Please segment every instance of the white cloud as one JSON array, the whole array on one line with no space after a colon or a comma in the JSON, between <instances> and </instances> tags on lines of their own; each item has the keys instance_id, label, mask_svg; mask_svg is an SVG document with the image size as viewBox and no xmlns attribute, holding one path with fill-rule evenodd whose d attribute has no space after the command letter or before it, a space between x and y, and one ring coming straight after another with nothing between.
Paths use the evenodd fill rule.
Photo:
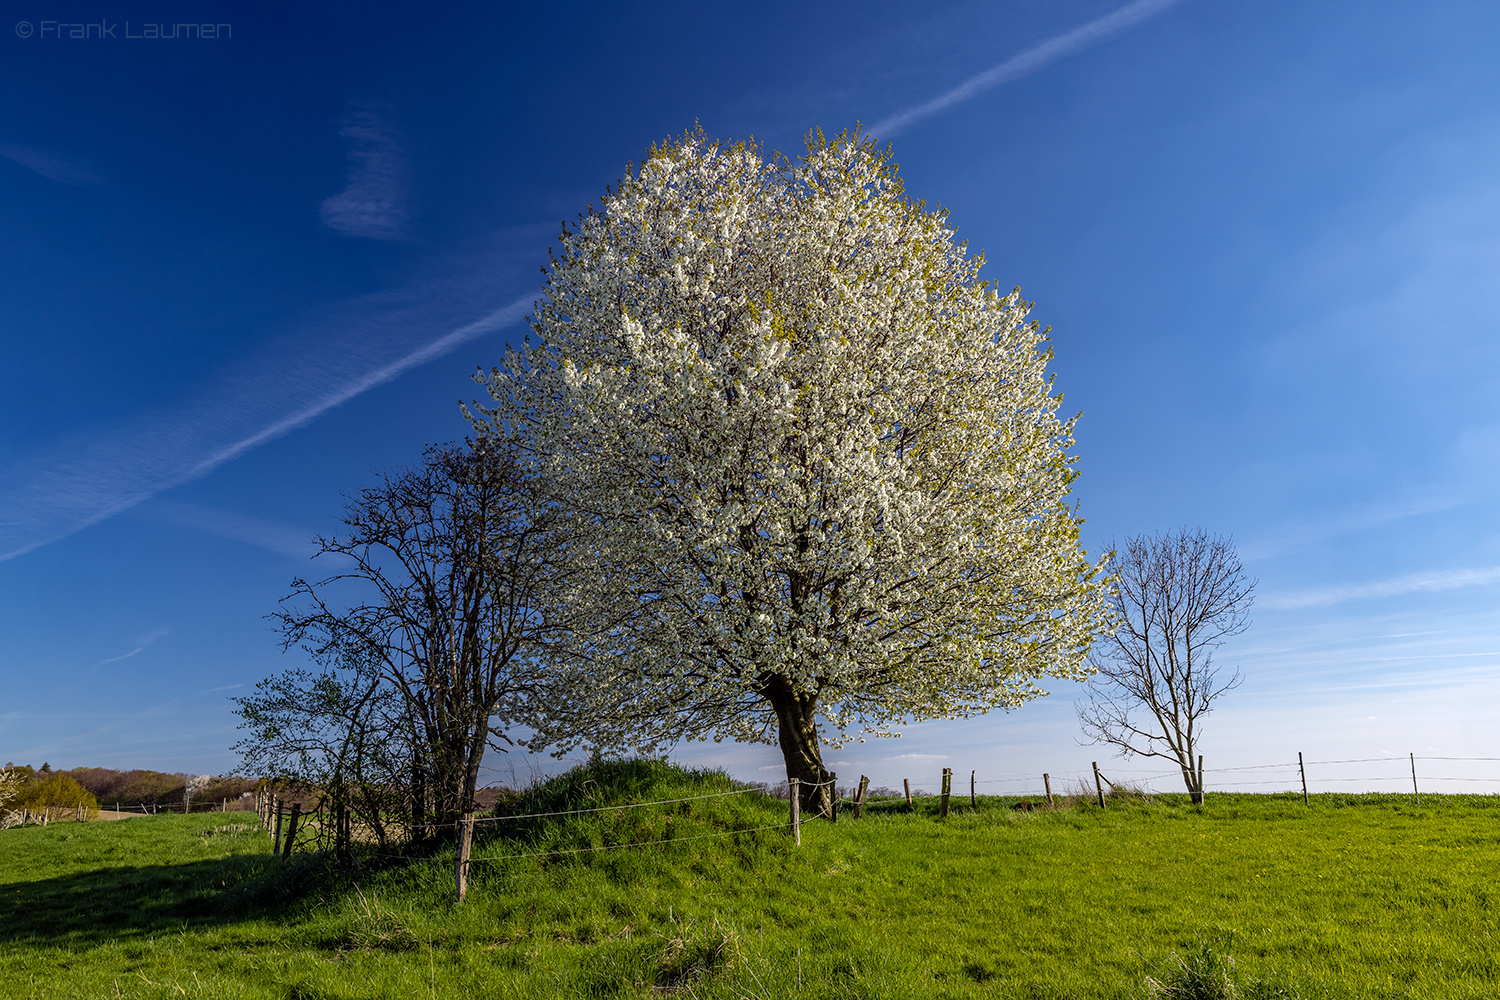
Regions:
<instances>
[{"instance_id":1,"label":"white cloud","mask_svg":"<svg viewBox=\"0 0 1500 1000\"><path fill-rule=\"evenodd\" d=\"M1328 539L1386 526L1402 520L1448 511L1472 503L1469 497L1450 488L1434 489L1429 496L1422 496L1395 502L1364 505L1344 510L1317 521L1281 526L1261 538L1253 539L1239 547L1240 556L1248 562L1266 560L1307 548Z\"/></svg>"},{"instance_id":2,"label":"white cloud","mask_svg":"<svg viewBox=\"0 0 1500 1000\"><path fill-rule=\"evenodd\" d=\"M325 200L320 207L320 217L325 225L343 235L387 240L400 239L405 235L408 179L405 160L394 132L377 109L368 106L358 108L349 115L339 133L349 143L347 184L343 191Z\"/></svg>"},{"instance_id":3,"label":"white cloud","mask_svg":"<svg viewBox=\"0 0 1500 1000\"><path fill-rule=\"evenodd\" d=\"M141 507L140 516L247 544L296 559L309 559L316 553L317 547L313 540L314 532L250 515L183 502L157 499Z\"/></svg>"},{"instance_id":4,"label":"white cloud","mask_svg":"<svg viewBox=\"0 0 1500 1000\"><path fill-rule=\"evenodd\" d=\"M84 163L31 147L0 143L0 156L10 160L48 179L77 186L94 187L103 184L103 179Z\"/></svg>"},{"instance_id":5,"label":"white cloud","mask_svg":"<svg viewBox=\"0 0 1500 1000\"><path fill-rule=\"evenodd\" d=\"M888 117L869 128L869 135L891 139L911 125L965 101L987 90L1032 74L1063 58L1109 39L1164 11L1182 0L1137 0L1111 13L1070 31L1047 40L1014 56L1002 63L976 75L936 98Z\"/></svg>"},{"instance_id":6,"label":"white cloud","mask_svg":"<svg viewBox=\"0 0 1500 1000\"><path fill-rule=\"evenodd\" d=\"M1279 610L1290 610L1332 605L1350 601L1376 599L1422 592L1438 592L1500 583L1500 567L1419 572L1370 583L1331 587L1263 596L1256 601L1261 607Z\"/></svg>"}]
</instances>

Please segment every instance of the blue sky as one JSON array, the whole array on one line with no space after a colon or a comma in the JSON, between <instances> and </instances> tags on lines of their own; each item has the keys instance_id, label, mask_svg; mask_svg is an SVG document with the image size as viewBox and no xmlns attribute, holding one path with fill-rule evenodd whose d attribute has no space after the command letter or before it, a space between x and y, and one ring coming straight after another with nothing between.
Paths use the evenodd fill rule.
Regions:
<instances>
[{"instance_id":1,"label":"blue sky","mask_svg":"<svg viewBox=\"0 0 1500 1000\"><path fill-rule=\"evenodd\" d=\"M344 493L466 431L457 404L476 395L468 376L521 334L550 240L654 141L693 126L795 153L805 130L865 124L892 141L911 194L942 206L1002 286L1018 285L1054 333L1057 382L1080 421L1078 494L1091 550L1129 534L1195 524L1234 537L1259 588L1253 626L1219 655L1247 677L1208 724L1210 768L1403 755L1500 757L1500 283L1500 9L1491 4L1178 0L799 5L435 5L414 14L394 7L34 2L0 38L0 552L0 760L217 772L234 768L231 696L289 665L265 619L307 564L312 534L334 529ZM1053 696L1004 716L914 727L903 737L829 753L840 773L926 780L944 765L999 780L1085 769L1108 752L1078 744L1073 685L1055 684ZM780 770L775 750L707 745L680 754L755 778ZM1500 762L1422 763L1434 776L1500 779ZM128 38L190 17L228 38ZM1321 770L1378 788L1399 761ZM555 765L499 759L499 781ZM112 37L73 38L65 23L113 25Z\"/></svg>"}]
</instances>

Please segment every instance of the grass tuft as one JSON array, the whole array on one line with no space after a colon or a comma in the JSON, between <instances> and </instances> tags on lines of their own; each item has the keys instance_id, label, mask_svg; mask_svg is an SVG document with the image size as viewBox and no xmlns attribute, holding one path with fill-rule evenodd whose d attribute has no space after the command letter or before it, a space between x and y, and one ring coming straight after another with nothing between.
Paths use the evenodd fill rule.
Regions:
<instances>
[{"instance_id":1,"label":"grass tuft","mask_svg":"<svg viewBox=\"0 0 1500 1000\"><path fill-rule=\"evenodd\" d=\"M1210 943L1202 943L1185 957L1174 952L1168 956L1160 970L1144 979L1147 993L1154 1000L1298 1000L1299 994L1288 987L1257 978L1246 978L1239 975L1231 950L1234 936L1232 931L1223 946L1218 948Z\"/></svg>"}]
</instances>

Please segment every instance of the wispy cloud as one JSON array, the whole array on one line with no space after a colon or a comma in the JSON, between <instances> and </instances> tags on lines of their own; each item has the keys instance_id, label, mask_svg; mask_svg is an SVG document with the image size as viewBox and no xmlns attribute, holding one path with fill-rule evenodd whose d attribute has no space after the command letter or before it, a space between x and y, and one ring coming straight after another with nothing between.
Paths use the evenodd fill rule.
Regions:
<instances>
[{"instance_id":1,"label":"wispy cloud","mask_svg":"<svg viewBox=\"0 0 1500 1000\"><path fill-rule=\"evenodd\" d=\"M141 506L140 515L153 520L196 530L219 537L247 544L296 559L308 559L316 553L317 547L313 541L313 532L255 516L178 501L156 499Z\"/></svg>"},{"instance_id":2,"label":"wispy cloud","mask_svg":"<svg viewBox=\"0 0 1500 1000\"><path fill-rule=\"evenodd\" d=\"M0 144L0 156L10 160L48 179L77 186L95 187L103 184L103 178L82 162L32 147L9 144Z\"/></svg>"},{"instance_id":3,"label":"wispy cloud","mask_svg":"<svg viewBox=\"0 0 1500 1000\"><path fill-rule=\"evenodd\" d=\"M1414 573L1372 583L1323 588L1263 596L1256 602L1263 607L1280 610L1292 610L1333 605L1350 601L1374 599L1424 592L1438 592L1500 583L1500 567Z\"/></svg>"},{"instance_id":4,"label":"wispy cloud","mask_svg":"<svg viewBox=\"0 0 1500 1000\"><path fill-rule=\"evenodd\" d=\"M477 296L483 279L459 277L454 283L425 285L352 303L319 327L299 333L217 380L196 398L175 409L57 443L49 453L27 457L0 475L0 561L11 559L125 511L166 490L202 476L250 450L306 424L331 409L414 368L522 319L533 303L532 295L495 309L425 342L415 339Z\"/></svg>"},{"instance_id":5,"label":"wispy cloud","mask_svg":"<svg viewBox=\"0 0 1500 1000\"><path fill-rule=\"evenodd\" d=\"M1137 0L1111 13L1070 31L1042 42L975 76L936 98L893 115L871 126L868 134L882 138L893 138L912 124L937 114L993 88L1035 73L1060 59L1086 49L1124 32L1174 6L1182 0Z\"/></svg>"},{"instance_id":6,"label":"wispy cloud","mask_svg":"<svg viewBox=\"0 0 1500 1000\"><path fill-rule=\"evenodd\" d=\"M97 666L118 662L135 656L154 644L158 639L168 634L170 630L166 629L159 629L135 639L134 648L123 654L100 661Z\"/></svg>"},{"instance_id":7,"label":"wispy cloud","mask_svg":"<svg viewBox=\"0 0 1500 1000\"><path fill-rule=\"evenodd\" d=\"M399 143L383 112L376 108L365 106L352 111L338 134L349 143L347 184L343 191L325 200L320 207L320 217L325 225L343 235L388 240L403 238L406 226L407 168Z\"/></svg>"},{"instance_id":8,"label":"wispy cloud","mask_svg":"<svg viewBox=\"0 0 1500 1000\"><path fill-rule=\"evenodd\" d=\"M1368 505L1345 510L1320 521L1283 526L1260 538L1249 541L1238 548L1243 559L1251 562L1272 558L1302 549L1330 538L1386 526L1398 521L1451 510L1473 502L1462 490L1447 488L1432 495L1392 503Z\"/></svg>"}]
</instances>

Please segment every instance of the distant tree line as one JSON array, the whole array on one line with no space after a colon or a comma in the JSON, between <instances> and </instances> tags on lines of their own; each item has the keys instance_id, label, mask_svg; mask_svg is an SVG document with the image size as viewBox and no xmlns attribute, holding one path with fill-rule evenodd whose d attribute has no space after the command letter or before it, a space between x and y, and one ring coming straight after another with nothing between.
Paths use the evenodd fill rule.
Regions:
<instances>
[{"instance_id":1,"label":"distant tree line","mask_svg":"<svg viewBox=\"0 0 1500 1000\"><path fill-rule=\"evenodd\" d=\"M56 771L46 762L40 768L10 763L0 773L0 815L10 816L9 826L27 822L49 822L85 810L112 809L117 802L125 809L146 808L180 813L186 807L204 810L209 803L234 810L252 809L256 780L233 776L219 777L138 769L125 771L99 767L83 767Z\"/></svg>"},{"instance_id":2,"label":"distant tree line","mask_svg":"<svg viewBox=\"0 0 1500 1000\"><path fill-rule=\"evenodd\" d=\"M65 772L96 797L103 806L118 802L132 805L141 804L181 808L187 797L195 808L207 808L207 803L222 804L227 798L230 809L250 809L254 805L246 796L254 791L256 780L237 776L197 776L187 773L166 773L143 769L123 771L106 768L76 768ZM187 796L188 788L196 783L192 796Z\"/></svg>"}]
</instances>

